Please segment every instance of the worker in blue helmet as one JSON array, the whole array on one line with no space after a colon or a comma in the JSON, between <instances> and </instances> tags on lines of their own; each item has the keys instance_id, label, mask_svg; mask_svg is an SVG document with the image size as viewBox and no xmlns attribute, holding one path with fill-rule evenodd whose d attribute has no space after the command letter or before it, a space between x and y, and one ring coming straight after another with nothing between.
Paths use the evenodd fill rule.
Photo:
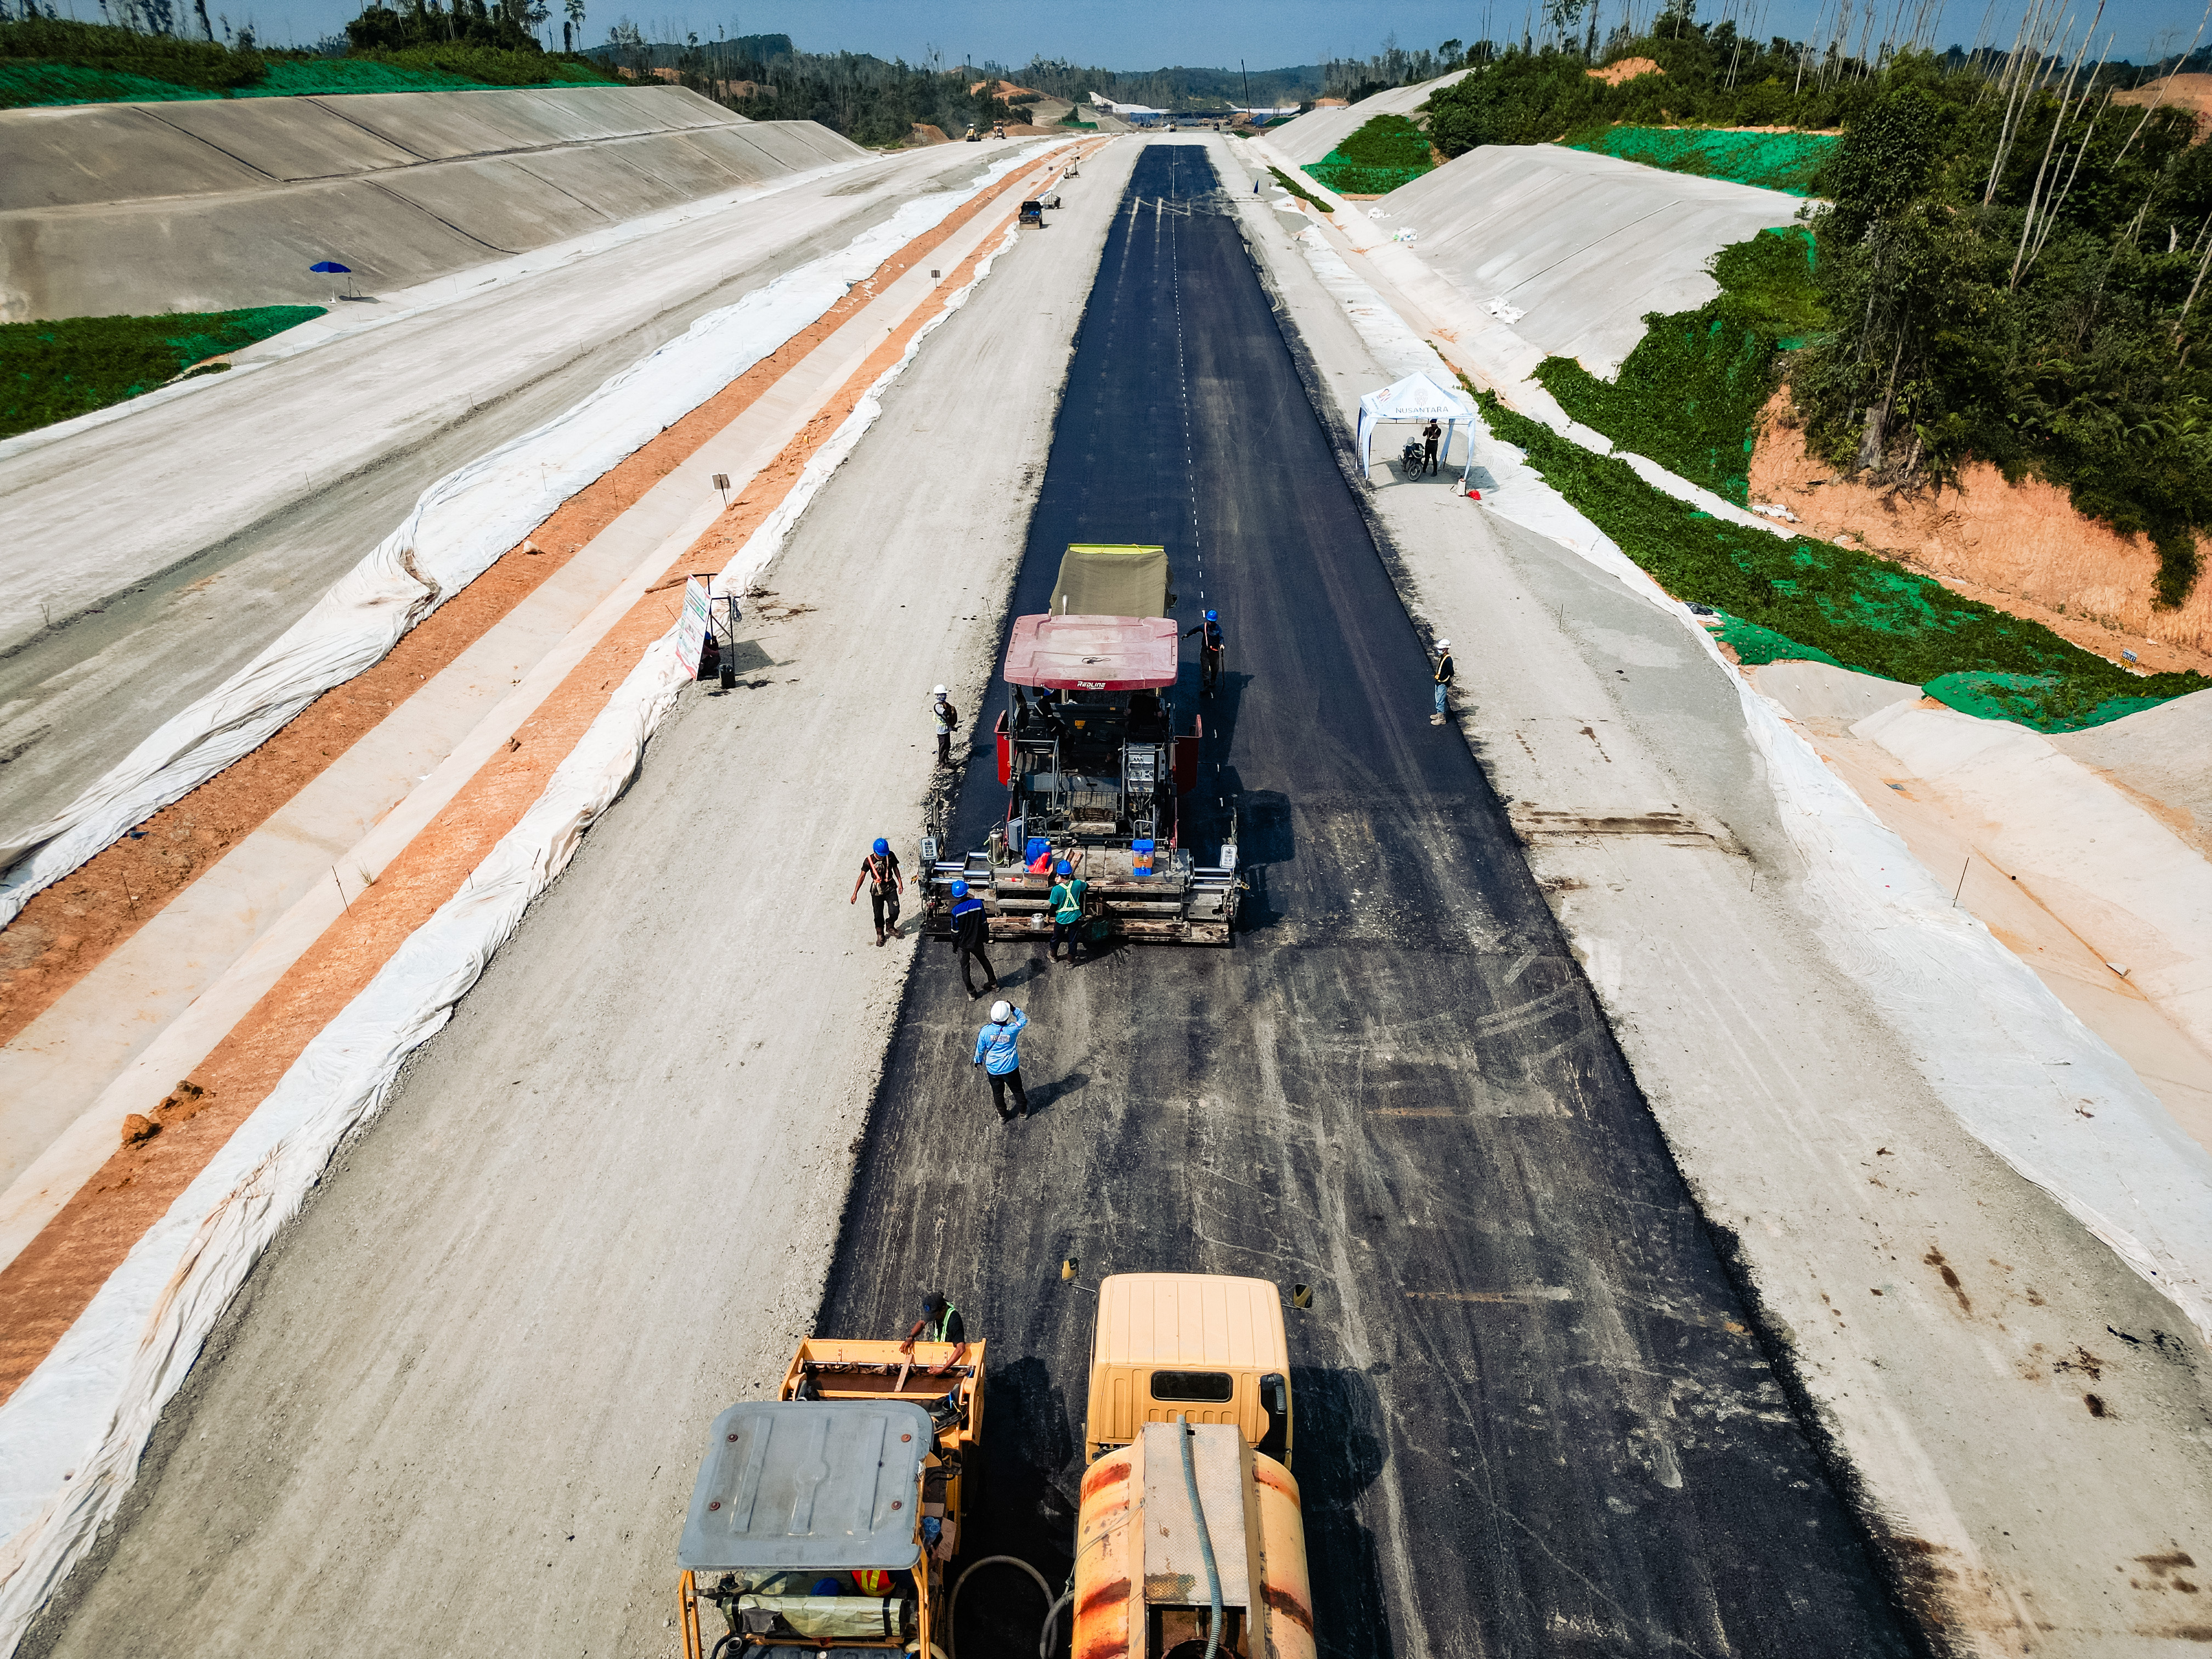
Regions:
<instances>
[{"instance_id":1,"label":"worker in blue helmet","mask_svg":"<svg viewBox=\"0 0 2212 1659\"><path fill-rule=\"evenodd\" d=\"M1054 866L1054 884L1050 891L1048 905L1053 917L1053 935L1048 957L1058 961L1063 939L1067 942L1070 963L1077 960L1076 952L1083 947L1082 926L1086 883L1075 873L1073 863L1063 856Z\"/></svg>"},{"instance_id":2,"label":"worker in blue helmet","mask_svg":"<svg viewBox=\"0 0 2212 1659\"><path fill-rule=\"evenodd\" d=\"M951 915L953 942L958 957L962 979L971 1001L985 992L998 990L999 984L986 951L988 940L988 915L982 901L972 894L965 879L955 878L948 888L953 902ZM981 965L988 981L981 993L974 986L969 966L971 960Z\"/></svg>"},{"instance_id":3,"label":"worker in blue helmet","mask_svg":"<svg viewBox=\"0 0 2212 1659\"><path fill-rule=\"evenodd\" d=\"M899 915L902 881L898 859L885 838L877 837L866 857L848 903L856 902L861 885L866 884L870 890L876 934L875 942L879 947L887 942L887 928L895 934Z\"/></svg>"},{"instance_id":4,"label":"worker in blue helmet","mask_svg":"<svg viewBox=\"0 0 2212 1659\"><path fill-rule=\"evenodd\" d=\"M1185 633L1184 637L1198 635L1200 638L1201 687L1203 692L1211 693L1218 691L1225 638L1219 623L1218 611L1210 608L1205 611L1200 624Z\"/></svg>"}]
</instances>

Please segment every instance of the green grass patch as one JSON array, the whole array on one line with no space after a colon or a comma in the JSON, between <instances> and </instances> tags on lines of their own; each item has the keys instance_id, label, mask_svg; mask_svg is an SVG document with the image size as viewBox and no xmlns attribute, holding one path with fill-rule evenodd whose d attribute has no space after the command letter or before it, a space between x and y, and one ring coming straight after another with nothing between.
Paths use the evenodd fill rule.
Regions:
<instances>
[{"instance_id":1,"label":"green grass patch","mask_svg":"<svg viewBox=\"0 0 2212 1659\"><path fill-rule=\"evenodd\" d=\"M141 317L98 317L0 325L0 437L11 436L126 400L169 381L195 362L261 341L324 313L319 307L281 306L210 313L179 313Z\"/></svg>"},{"instance_id":2,"label":"green grass patch","mask_svg":"<svg viewBox=\"0 0 2212 1659\"><path fill-rule=\"evenodd\" d=\"M140 102L203 100L224 95L218 93L160 81L118 70L88 67L40 61L0 61L0 109L103 102Z\"/></svg>"},{"instance_id":3,"label":"green grass patch","mask_svg":"<svg viewBox=\"0 0 2212 1659\"><path fill-rule=\"evenodd\" d=\"M1293 195L1309 203L1325 213L1334 213L1333 206L1315 195L1279 168L1271 166L1268 170L1276 181Z\"/></svg>"},{"instance_id":4,"label":"green grass patch","mask_svg":"<svg viewBox=\"0 0 2212 1659\"><path fill-rule=\"evenodd\" d=\"M1056 125L1063 126L1092 131L1097 131L1097 123L1080 119L1072 110L1068 114L1061 118Z\"/></svg>"},{"instance_id":5,"label":"green grass patch","mask_svg":"<svg viewBox=\"0 0 2212 1659\"><path fill-rule=\"evenodd\" d=\"M1612 125L1568 136L1565 145L1668 171L1720 179L1802 196L1814 195L1817 175L1841 139L1835 133L1749 132L1709 129Z\"/></svg>"},{"instance_id":6,"label":"green grass patch","mask_svg":"<svg viewBox=\"0 0 2212 1659\"><path fill-rule=\"evenodd\" d=\"M1329 189L1343 193L1382 195L1433 169L1435 163L1427 133L1405 115L1386 114L1373 118L1340 143L1326 157L1303 170Z\"/></svg>"},{"instance_id":7,"label":"green grass patch","mask_svg":"<svg viewBox=\"0 0 2212 1659\"><path fill-rule=\"evenodd\" d=\"M1806 658L1923 687L1954 708L2051 732L2082 729L2212 686L2212 679L2192 672L2137 677L2072 644L2045 628L1951 592L1934 580L1911 574L1874 556L1802 537L1785 539L1716 520L1649 486L1620 459L1592 454L1536 422L1506 409L1492 392L1476 392L1485 419L1497 435L1524 450L1533 467L1672 594L1723 613L1722 635L1749 662Z\"/></svg>"},{"instance_id":8,"label":"green grass patch","mask_svg":"<svg viewBox=\"0 0 2212 1659\"><path fill-rule=\"evenodd\" d=\"M510 88L624 84L586 60L463 41L391 50L358 50L343 58L232 49L219 44L144 34L125 29L40 18L0 24L0 109L90 103L452 89L493 86Z\"/></svg>"},{"instance_id":9,"label":"green grass patch","mask_svg":"<svg viewBox=\"0 0 2212 1659\"><path fill-rule=\"evenodd\" d=\"M1647 316L1647 331L1611 382L1595 377L1574 359L1553 356L1539 365L1534 376L1571 416L1615 441L1740 505L1747 505L1747 471L1757 415L1776 386L1776 357L1825 326L1826 319L1812 282L1812 240L1802 229L1772 229L1721 251L1713 262L1722 295L1696 312Z\"/></svg>"}]
</instances>

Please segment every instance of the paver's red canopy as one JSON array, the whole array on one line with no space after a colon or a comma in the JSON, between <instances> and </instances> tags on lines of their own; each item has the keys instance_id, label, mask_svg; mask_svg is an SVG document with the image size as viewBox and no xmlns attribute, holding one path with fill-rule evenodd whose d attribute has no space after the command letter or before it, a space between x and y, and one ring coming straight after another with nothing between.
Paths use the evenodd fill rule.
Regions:
<instances>
[{"instance_id":1,"label":"paver's red canopy","mask_svg":"<svg viewBox=\"0 0 2212 1659\"><path fill-rule=\"evenodd\" d=\"M1172 686L1177 678L1179 640L1176 622L1169 617L1035 615L1016 618L1012 632L1004 675L1010 684L1070 691L1091 690L1121 691Z\"/></svg>"}]
</instances>

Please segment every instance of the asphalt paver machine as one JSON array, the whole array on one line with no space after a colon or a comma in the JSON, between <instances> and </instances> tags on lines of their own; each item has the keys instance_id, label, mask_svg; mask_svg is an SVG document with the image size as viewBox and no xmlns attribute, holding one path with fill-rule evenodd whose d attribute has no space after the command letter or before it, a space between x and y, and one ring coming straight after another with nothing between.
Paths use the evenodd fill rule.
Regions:
<instances>
[{"instance_id":1,"label":"asphalt paver machine","mask_svg":"<svg viewBox=\"0 0 2212 1659\"><path fill-rule=\"evenodd\" d=\"M1184 831L1181 802L1197 785L1202 723L1177 732L1164 694L1176 683L1181 650L1166 552L1160 546L1075 544L1066 550L1054 585L1051 611L1014 620L1004 669L1010 699L995 727L998 777L1007 791L1006 813L984 848L949 859L930 841L924 845L926 915L935 936L951 937L951 882L960 880L986 905L993 939L1016 939L1048 933L1053 864L1066 857L1087 884L1085 925L1091 939L1227 945L1231 940L1239 885L1234 809L1213 862L1202 865Z\"/></svg>"}]
</instances>

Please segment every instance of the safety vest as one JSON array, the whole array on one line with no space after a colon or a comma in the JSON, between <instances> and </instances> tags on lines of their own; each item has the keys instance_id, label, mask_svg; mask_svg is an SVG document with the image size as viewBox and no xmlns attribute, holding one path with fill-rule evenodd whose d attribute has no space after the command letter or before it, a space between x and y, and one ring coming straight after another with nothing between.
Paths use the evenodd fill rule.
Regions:
<instances>
[{"instance_id":1,"label":"safety vest","mask_svg":"<svg viewBox=\"0 0 2212 1659\"><path fill-rule=\"evenodd\" d=\"M929 1324L926 1316L922 1340L943 1342L948 1340L945 1334L951 1318L958 1310L948 1300L937 1316L933 1328Z\"/></svg>"}]
</instances>

